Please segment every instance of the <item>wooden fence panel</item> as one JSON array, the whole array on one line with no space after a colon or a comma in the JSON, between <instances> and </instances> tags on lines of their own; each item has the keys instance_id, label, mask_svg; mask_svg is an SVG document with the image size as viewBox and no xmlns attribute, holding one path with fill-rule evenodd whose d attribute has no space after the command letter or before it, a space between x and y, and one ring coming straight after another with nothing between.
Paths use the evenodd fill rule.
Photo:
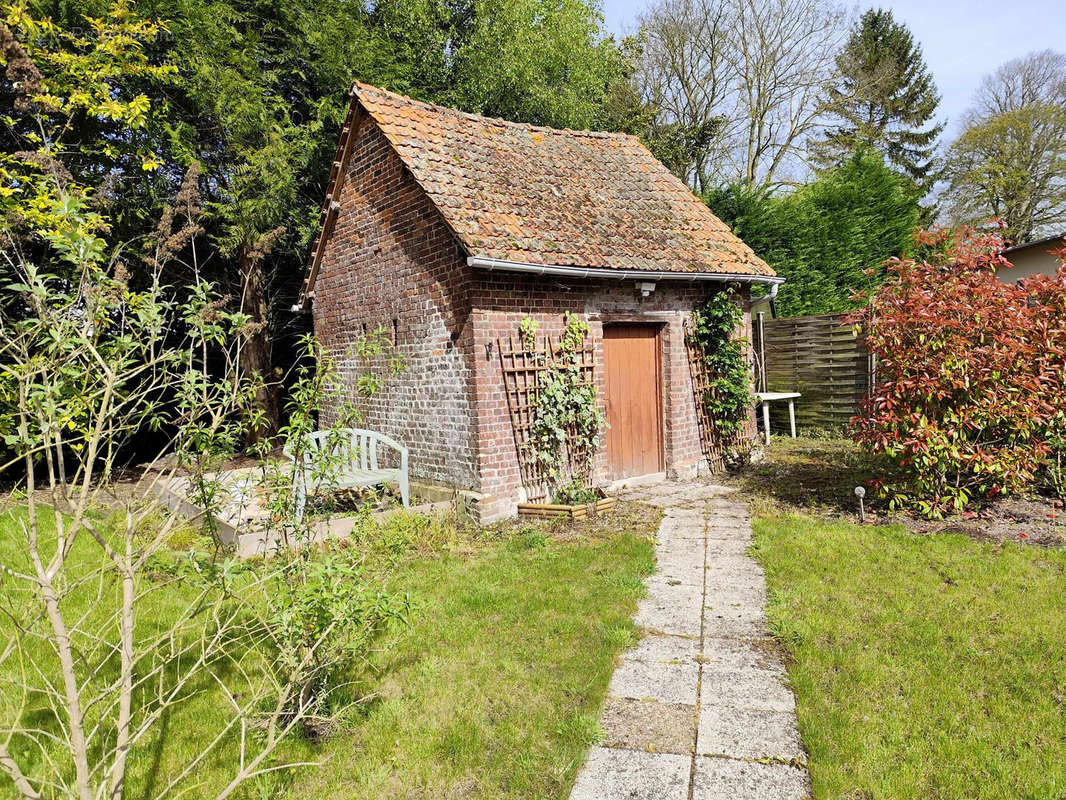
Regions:
<instances>
[{"instance_id":1,"label":"wooden fence panel","mask_svg":"<svg viewBox=\"0 0 1066 800\"><path fill-rule=\"evenodd\" d=\"M798 391L804 396L795 403L798 428L839 428L845 426L855 413L862 398L870 391L873 366L856 325L843 323L847 314L830 314L783 319L764 319L762 348L765 353L766 391ZM787 429L787 408L782 404L772 404L772 428Z\"/></svg>"}]
</instances>

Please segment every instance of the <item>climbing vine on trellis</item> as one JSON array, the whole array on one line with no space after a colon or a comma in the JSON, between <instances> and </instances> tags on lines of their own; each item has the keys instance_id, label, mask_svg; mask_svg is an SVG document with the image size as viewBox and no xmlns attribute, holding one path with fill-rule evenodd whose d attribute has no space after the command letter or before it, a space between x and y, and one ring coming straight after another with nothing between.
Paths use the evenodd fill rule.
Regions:
<instances>
[{"instance_id":1,"label":"climbing vine on trellis","mask_svg":"<svg viewBox=\"0 0 1066 800\"><path fill-rule=\"evenodd\" d=\"M693 312L688 331L688 344L693 353L694 384L696 388L702 427L714 429L703 431L705 451L711 443L717 451L727 443L733 443L732 450L738 450L736 443L742 433L752 407L751 377L745 351L746 341L735 336L743 320L743 310L738 302L737 289L730 287L711 295ZM707 442L713 434L717 442Z\"/></svg>"},{"instance_id":2,"label":"climbing vine on trellis","mask_svg":"<svg viewBox=\"0 0 1066 800\"><path fill-rule=\"evenodd\" d=\"M500 353L523 481L531 497L572 495L590 484L593 463L606 424L605 415L598 404L593 372L594 354L588 343L589 326L582 318L569 312L564 315L564 330L554 341L549 335L537 342L538 322L527 316L519 325L518 344L509 338L509 348L500 341Z\"/></svg>"},{"instance_id":3,"label":"climbing vine on trellis","mask_svg":"<svg viewBox=\"0 0 1066 800\"><path fill-rule=\"evenodd\" d=\"M546 353L550 360L548 368L538 373L539 390L535 405L531 439L535 457L546 472L551 484L557 487L568 480L587 483L590 478L593 460L600 443L600 434L605 424L605 416L597 403L595 385L588 381L579 363L577 354L589 332L588 324L578 316L566 312L564 329L557 348Z\"/></svg>"}]
</instances>

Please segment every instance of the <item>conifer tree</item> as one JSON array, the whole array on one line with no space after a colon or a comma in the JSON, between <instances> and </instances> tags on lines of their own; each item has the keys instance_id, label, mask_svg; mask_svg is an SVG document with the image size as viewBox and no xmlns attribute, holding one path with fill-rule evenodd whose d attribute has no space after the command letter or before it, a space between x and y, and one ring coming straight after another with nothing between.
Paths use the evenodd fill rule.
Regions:
<instances>
[{"instance_id":1,"label":"conifer tree","mask_svg":"<svg viewBox=\"0 0 1066 800\"><path fill-rule=\"evenodd\" d=\"M861 145L882 152L890 165L909 177L923 195L935 181L934 152L944 124L934 121L940 98L919 46L906 25L896 21L889 10L871 9L863 14L836 60L839 76L830 92L833 109L838 122L816 146L816 160L827 166L839 163Z\"/></svg>"}]
</instances>

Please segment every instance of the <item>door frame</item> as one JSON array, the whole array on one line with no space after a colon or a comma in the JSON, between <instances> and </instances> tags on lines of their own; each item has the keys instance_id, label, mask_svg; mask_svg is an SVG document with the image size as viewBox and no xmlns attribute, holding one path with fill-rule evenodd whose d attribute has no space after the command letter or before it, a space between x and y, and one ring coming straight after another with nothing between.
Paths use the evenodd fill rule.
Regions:
<instances>
[{"instance_id":1,"label":"door frame","mask_svg":"<svg viewBox=\"0 0 1066 800\"><path fill-rule=\"evenodd\" d=\"M668 325L666 320L642 315L624 314L602 315L601 347L603 348L604 392L605 407L608 401L607 392L607 379L606 332L607 328L632 327L636 326L652 329L654 333L655 377L656 413L659 445L657 454L658 470L648 475L664 473L666 469L665 393L663 383L663 337ZM604 447L607 470L611 480L625 480L642 477L638 475L615 478L613 474L605 436Z\"/></svg>"}]
</instances>

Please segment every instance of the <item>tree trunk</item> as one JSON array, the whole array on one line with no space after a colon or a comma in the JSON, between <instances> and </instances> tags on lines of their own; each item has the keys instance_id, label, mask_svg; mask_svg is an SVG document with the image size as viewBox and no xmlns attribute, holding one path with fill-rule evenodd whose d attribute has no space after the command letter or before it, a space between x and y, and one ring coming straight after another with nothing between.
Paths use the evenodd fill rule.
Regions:
<instances>
[{"instance_id":1,"label":"tree trunk","mask_svg":"<svg viewBox=\"0 0 1066 800\"><path fill-rule=\"evenodd\" d=\"M280 423L280 387L274 372L272 360L272 344L269 327L269 305L262 266L264 259L253 257L249 244L241 244L238 256L241 279L241 311L249 316L254 327L241 348L240 365L242 374L255 377L261 382L256 394L256 404L261 414L259 424L250 426L247 442L251 445L276 436Z\"/></svg>"}]
</instances>

